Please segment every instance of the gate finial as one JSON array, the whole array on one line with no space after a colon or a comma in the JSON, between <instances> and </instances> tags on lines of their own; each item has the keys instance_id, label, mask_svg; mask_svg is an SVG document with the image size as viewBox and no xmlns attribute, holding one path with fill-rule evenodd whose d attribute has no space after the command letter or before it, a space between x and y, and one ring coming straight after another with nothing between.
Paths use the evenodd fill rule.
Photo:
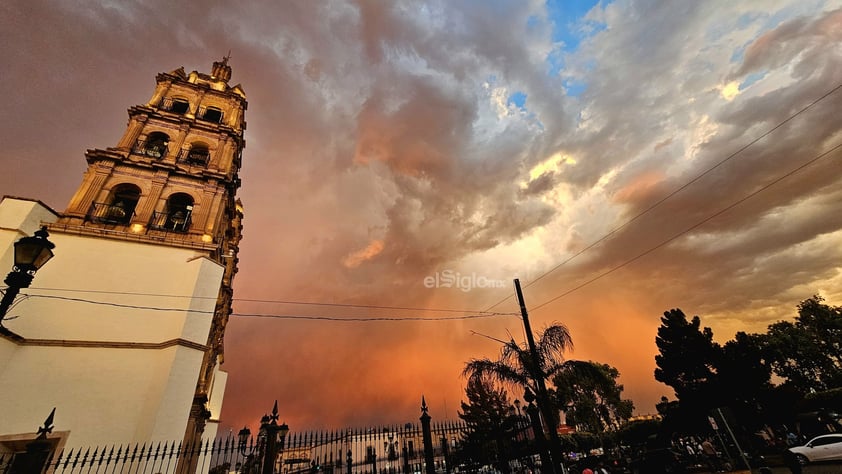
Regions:
<instances>
[{"instance_id":1,"label":"gate finial","mask_svg":"<svg viewBox=\"0 0 842 474\"><path fill-rule=\"evenodd\" d=\"M37 439L46 439L48 434L52 433L54 416L56 408L54 407L51 412L46 419L43 426L39 428L37 432L38 436Z\"/></svg>"}]
</instances>

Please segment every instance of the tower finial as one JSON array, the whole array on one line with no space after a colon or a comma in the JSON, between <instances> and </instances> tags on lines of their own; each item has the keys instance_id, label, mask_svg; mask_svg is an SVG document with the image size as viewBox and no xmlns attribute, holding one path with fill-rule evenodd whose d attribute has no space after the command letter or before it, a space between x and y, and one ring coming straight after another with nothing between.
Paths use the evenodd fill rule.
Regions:
<instances>
[{"instance_id":1,"label":"tower finial","mask_svg":"<svg viewBox=\"0 0 842 474\"><path fill-rule=\"evenodd\" d=\"M226 82L230 79L232 68L227 64L230 57L230 50L228 56L224 56L222 61L214 61L211 75L213 78L221 80Z\"/></svg>"}]
</instances>

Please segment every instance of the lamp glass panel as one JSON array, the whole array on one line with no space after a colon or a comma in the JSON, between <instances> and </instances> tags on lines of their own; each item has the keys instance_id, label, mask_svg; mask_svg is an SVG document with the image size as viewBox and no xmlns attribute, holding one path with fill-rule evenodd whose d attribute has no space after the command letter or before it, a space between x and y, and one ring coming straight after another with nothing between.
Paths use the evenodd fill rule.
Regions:
<instances>
[{"instance_id":1,"label":"lamp glass panel","mask_svg":"<svg viewBox=\"0 0 842 474\"><path fill-rule=\"evenodd\" d=\"M19 267L30 266L37 270L53 256L52 251L36 238L24 238L15 243L15 265Z\"/></svg>"},{"instance_id":2,"label":"lamp glass panel","mask_svg":"<svg viewBox=\"0 0 842 474\"><path fill-rule=\"evenodd\" d=\"M45 263L53 257L53 253L49 248L44 247L38 256L33 264L36 269L40 269Z\"/></svg>"}]
</instances>

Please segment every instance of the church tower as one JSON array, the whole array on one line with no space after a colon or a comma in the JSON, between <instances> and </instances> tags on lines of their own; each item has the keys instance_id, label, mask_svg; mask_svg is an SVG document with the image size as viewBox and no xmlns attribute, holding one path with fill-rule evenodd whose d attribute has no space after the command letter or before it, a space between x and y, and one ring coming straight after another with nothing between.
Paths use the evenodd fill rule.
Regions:
<instances>
[{"instance_id":1,"label":"church tower","mask_svg":"<svg viewBox=\"0 0 842 474\"><path fill-rule=\"evenodd\" d=\"M0 337L0 386L21 388L0 390L0 451L4 435L31 432L46 412L56 406L55 424L64 447L128 442L187 441L214 436L227 376L219 367L223 360L223 336L232 305L232 280L237 271L237 253L241 236L242 204L236 199L244 140L246 100L242 86L229 84L232 72L227 57L213 64L210 74L180 69L157 75L155 92L147 103L130 107L127 129L114 147L86 151L88 166L81 184L63 213L57 213L36 201L6 197L0 204L0 249L7 249L19 238L46 224L56 257L38 273L27 299L13 308L19 318L7 318L6 326L16 337ZM9 269L10 251L4 250L2 265Z\"/></svg>"}]
</instances>

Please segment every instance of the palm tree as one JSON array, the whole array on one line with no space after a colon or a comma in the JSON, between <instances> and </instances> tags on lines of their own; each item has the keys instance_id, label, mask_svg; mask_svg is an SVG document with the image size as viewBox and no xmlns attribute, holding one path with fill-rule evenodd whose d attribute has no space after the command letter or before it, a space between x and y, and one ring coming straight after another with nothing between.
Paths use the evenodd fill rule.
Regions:
<instances>
[{"instance_id":1,"label":"palm tree","mask_svg":"<svg viewBox=\"0 0 842 474\"><path fill-rule=\"evenodd\" d=\"M508 342L501 341L503 345L500 356L496 361L487 358L477 359L472 359L467 362L462 374L465 378L479 377L484 378L488 377L509 386L518 386L537 394L541 392L541 387L546 380L550 379L557 373L563 370L565 361L564 354L573 349L572 339L566 326L559 323L555 323L544 328L536 341L537 367L526 343L519 344L512 339Z\"/></svg>"},{"instance_id":2,"label":"palm tree","mask_svg":"<svg viewBox=\"0 0 842 474\"><path fill-rule=\"evenodd\" d=\"M536 395L539 408L546 424L546 428L550 436L550 448L556 465L561 463L560 442L556 428L559 421L557 409L553 409L546 388L546 381L564 368L564 354L574 347L569 331L564 324L555 323L544 328L535 342L535 354L533 355L528 344L518 344L512 338L509 342L501 341L503 345L500 356L496 361L486 358L468 360L462 375L468 377L492 378L505 385L518 386Z\"/></svg>"}]
</instances>

